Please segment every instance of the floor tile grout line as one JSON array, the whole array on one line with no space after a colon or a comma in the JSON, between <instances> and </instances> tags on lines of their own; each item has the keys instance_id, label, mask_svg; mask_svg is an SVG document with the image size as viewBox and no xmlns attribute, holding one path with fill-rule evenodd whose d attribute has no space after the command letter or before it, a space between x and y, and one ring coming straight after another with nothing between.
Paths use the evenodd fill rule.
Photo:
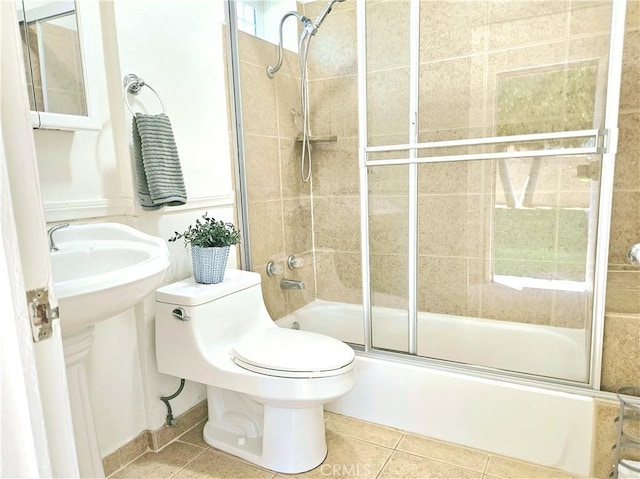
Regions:
<instances>
[{"instance_id":1,"label":"floor tile grout line","mask_svg":"<svg viewBox=\"0 0 640 479\"><path fill-rule=\"evenodd\" d=\"M467 466L463 466L442 460L434 458L402 449L397 449L401 442L400 440L395 449L400 452L404 452L416 456L434 460L443 463L469 470L486 474L490 461L491 457L496 456L496 455L484 450L469 447L462 445L444 441L426 436L417 435L413 433L408 433L404 432L402 436L412 435L420 438L424 438L428 440L439 444L457 449L461 449L486 456L485 459L485 463L482 471L478 471ZM514 460L515 459L504 456L499 456ZM545 466L536 466L540 468Z\"/></svg>"},{"instance_id":2,"label":"floor tile grout line","mask_svg":"<svg viewBox=\"0 0 640 479\"><path fill-rule=\"evenodd\" d=\"M279 474L278 472L268 469L262 466L252 462L247 459L235 455L229 452L216 448L212 446L208 446L205 451L209 450L213 452L213 453L234 461L237 461L244 464L266 472L273 473L274 477Z\"/></svg>"},{"instance_id":3,"label":"floor tile grout line","mask_svg":"<svg viewBox=\"0 0 640 479\"><path fill-rule=\"evenodd\" d=\"M449 466L473 472L478 473L484 474L484 472L464 465L456 464L442 460L430 457L428 457L418 454L402 450L398 450L394 452L396 452L409 455L415 457L432 461Z\"/></svg>"},{"instance_id":4,"label":"floor tile grout line","mask_svg":"<svg viewBox=\"0 0 640 479\"><path fill-rule=\"evenodd\" d=\"M337 435L353 439L372 445L384 448L386 449L395 450L395 447L400 443L399 439L395 446L389 446L381 444L378 442L374 442L370 440L365 439L361 437L353 435L348 433L340 432L333 430L329 430L333 434L337 434Z\"/></svg>"},{"instance_id":5,"label":"floor tile grout line","mask_svg":"<svg viewBox=\"0 0 640 479\"><path fill-rule=\"evenodd\" d=\"M383 429L392 432L398 433L402 435L407 434L407 431L383 424L380 424L361 419L360 419L342 414L336 413L329 411L324 411L329 414L328 418L343 418L349 421L357 423L363 426L372 427L378 429ZM337 195L340 196L353 196L351 195Z\"/></svg>"},{"instance_id":6,"label":"floor tile grout line","mask_svg":"<svg viewBox=\"0 0 640 479\"><path fill-rule=\"evenodd\" d=\"M202 449L200 452L185 464L177 471L173 474L172 474L167 478L165 479L170 479L174 477L184 470L190 464L206 452L206 449Z\"/></svg>"},{"instance_id":7,"label":"floor tile grout line","mask_svg":"<svg viewBox=\"0 0 640 479\"><path fill-rule=\"evenodd\" d=\"M573 478L575 474L558 468L538 464L517 458L494 453L486 453L490 456L484 473L493 479L508 479L503 476L499 476L498 473L493 474L489 472L489 465L492 459L496 459L506 461L533 468L546 471L550 473L557 473L568 479L569 477ZM578 476L580 475L574 477L587 479L590 476Z\"/></svg>"},{"instance_id":8,"label":"floor tile grout line","mask_svg":"<svg viewBox=\"0 0 640 479\"><path fill-rule=\"evenodd\" d=\"M201 454L209 448L209 446L204 448L201 446L184 441L180 440L182 436L195 427L195 425L182 434L173 439L163 446L163 447L156 450L148 446L147 446L146 450L126 463L121 465L120 467L107 476L106 475L107 479L112 477L119 472L126 468L145 455L149 453L156 455L166 448L171 444L178 442L186 445L195 447L202 450L196 457Z\"/></svg>"},{"instance_id":9,"label":"floor tile grout line","mask_svg":"<svg viewBox=\"0 0 640 479\"><path fill-rule=\"evenodd\" d=\"M435 437L428 436L415 433L411 432L403 432L403 436L413 436L420 439L426 439L427 441L437 443L449 447L463 450L468 451L479 454L482 454L488 457L496 454L494 454L485 450L467 446L465 445L442 440Z\"/></svg>"},{"instance_id":10,"label":"floor tile grout line","mask_svg":"<svg viewBox=\"0 0 640 479\"><path fill-rule=\"evenodd\" d=\"M485 462L485 465L483 469L483 478L487 473L492 456L491 454L487 454L487 458Z\"/></svg>"},{"instance_id":11,"label":"floor tile grout line","mask_svg":"<svg viewBox=\"0 0 640 479\"><path fill-rule=\"evenodd\" d=\"M398 440L395 445L393 449L395 451L399 450L397 449L400 444L405 437L406 437L406 433L402 432L399 439Z\"/></svg>"},{"instance_id":12,"label":"floor tile grout line","mask_svg":"<svg viewBox=\"0 0 640 479\"><path fill-rule=\"evenodd\" d=\"M378 479L386 467L394 453L395 453L395 450L391 450L391 452L378 472L375 479Z\"/></svg>"},{"instance_id":13,"label":"floor tile grout line","mask_svg":"<svg viewBox=\"0 0 640 479\"><path fill-rule=\"evenodd\" d=\"M196 447L200 449L206 450L210 448L211 447L207 445L203 446L186 441L178 439L175 440L171 442L176 442L190 446L192 446Z\"/></svg>"},{"instance_id":14,"label":"floor tile grout line","mask_svg":"<svg viewBox=\"0 0 640 479\"><path fill-rule=\"evenodd\" d=\"M107 476L107 477L111 477L115 474L128 466L141 457L149 452L156 452L151 449L151 448L147 446L147 449L140 454L124 464L121 464L120 467Z\"/></svg>"}]
</instances>

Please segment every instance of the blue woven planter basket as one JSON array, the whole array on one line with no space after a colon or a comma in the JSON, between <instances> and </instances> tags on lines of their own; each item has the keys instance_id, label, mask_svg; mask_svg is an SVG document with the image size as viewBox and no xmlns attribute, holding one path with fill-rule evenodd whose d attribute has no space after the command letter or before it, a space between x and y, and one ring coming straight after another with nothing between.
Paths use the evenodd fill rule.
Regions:
<instances>
[{"instance_id":1,"label":"blue woven planter basket","mask_svg":"<svg viewBox=\"0 0 640 479\"><path fill-rule=\"evenodd\" d=\"M230 246L222 247L207 247L191 246L193 271L196 282L204 284L216 284L223 281L230 248Z\"/></svg>"}]
</instances>

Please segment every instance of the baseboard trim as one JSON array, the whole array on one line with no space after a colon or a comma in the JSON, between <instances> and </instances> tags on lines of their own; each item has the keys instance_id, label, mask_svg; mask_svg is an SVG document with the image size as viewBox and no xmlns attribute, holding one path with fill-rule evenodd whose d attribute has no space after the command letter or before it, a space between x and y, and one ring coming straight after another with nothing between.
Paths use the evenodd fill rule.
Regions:
<instances>
[{"instance_id":1,"label":"baseboard trim","mask_svg":"<svg viewBox=\"0 0 640 479\"><path fill-rule=\"evenodd\" d=\"M106 478L128 464L148 451L156 451L162 448L207 417L207 401L204 400L177 417L175 426L163 426L155 430L146 430L142 432L132 440L122 446L112 453L103 458L103 466Z\"/></svg>"}]
</instances>

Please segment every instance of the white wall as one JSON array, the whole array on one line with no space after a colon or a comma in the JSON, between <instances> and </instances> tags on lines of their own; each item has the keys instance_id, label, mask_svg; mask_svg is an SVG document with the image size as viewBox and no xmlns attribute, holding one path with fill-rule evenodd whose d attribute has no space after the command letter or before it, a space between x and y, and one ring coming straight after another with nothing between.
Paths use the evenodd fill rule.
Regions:
<instances>
[{"instance_id":1,"label":"white wall","mask_svg":"<svg viewBox=\"0 0 640 479\"><path fill-rule=\"evenodd\" d=\"M91 72L87 87L95 117L101 128L97 130L66 131L39 129L34 132L39 172L42 179L41 188L47 220L79 219L91 215L99 216L103 214L126 214L132 211L132 199L131 176L127 170L128 159L116 154L110 111L104 58L102 50L99 4L97 0L81 1L78 17L90 45L84 57L87 70ZM100 205L102 210L96 209Z\"/></svg>"},{"instance_id":2,"label":"white wall","mask_svg":"<svg viewBox=\"0 0 640 479\"><path fill-rule=\"evenodd\" d=\"M113 4L113 21L116 30L120 75L110 80L119 81L126 73L134 73L145 79L158 93L171 120L179 150L188 196L196 209L189 211L168 208L165 212L143 212L138 208L136 226L146 232L167 238L176 230L181 230L206 211L218 219L233 220L233 199L225 75L223 32L222 28L224 20L223 2L200 0L173 2L134 0L116 0ZM136 309L136 321L138 356L144 382L146 428L155 429L164 424L166 409L158 396L172 394L179 385L179 379L158 374L155 358L154 323L154 303L150 299ZM173 263L167 274L166 282L189 276L191 269L187 250L181 244L169 244ZM171 403L177 416L207 396L203 385L188 383L181 395ZM159 112L158 103L152 92L143 91L132 103L135 111ZM122 102L112 108L120 108L124 119L124 130L129 138L131 115ZM231 257L230 264L235 264L235 257Z\"/></svg>"},{"instance_id":3,"label":"white wall","mask_svg":"<svg viewBox=\"0 0 640 479\"><path fill-rule=\"evenodd\" d=\"M91 53L88 67L96 69L98 80L90 87L103 128L98 131L35 131L35 139L47 222L69 221L114 221L129 224L148 233L167 238L176 230L181 230L205 212L219 219L233 221L233 185L230 154L223 39L224 2L205 0L164 1L158 0L115 0L111 2L83 0L78 8L96 10L99 24L90 26L97 49ZM157 429L164 424L166 409L158 397L173 393L179 384L179 379L157 373L154 336L154 303L151 295L144 303L118 316L99 323L96 328L93 347L87 366L91 399L101 453L105 457L147 429ZM172 124L180 156L189 200L187 205L150 212L144 211L137 205L130 153L131 135L131 116L123 102L122 79L126 73L134 73L145 79L160 95ZM169 244L173 262L165 277L165 283L191 275L188 251L179 244ZM188 382L183 393L171 403L175 414L179 415L207 397L204 386ZM150 90L144 88L139 98L131 98L136 111L159 112L159 105ZM235 267L236 259L233 252L228 263Z\"/></svg>"},{"instance_id":4,"label":"white wall","mask_svg":"<svg viewBox=\"0 0 640 479\"><path fill-rule=\"evenodd\" d=\"M192 198L231 192L232 188L228 141L227 102L224 90L225 78L222 43L223 35L221 25L224 20L223 1L187 0L178 2L134 0L116 0L114 3L121 77L128 73L134 73L143 78L158 92L171 119L183 166L188 194ZM135 111L147 109L149 113L159 112L159 106L152 92L146 88L133 103ZM129 123L130 117L128 110L123 110Z\"/></svg>"}]
</instances>

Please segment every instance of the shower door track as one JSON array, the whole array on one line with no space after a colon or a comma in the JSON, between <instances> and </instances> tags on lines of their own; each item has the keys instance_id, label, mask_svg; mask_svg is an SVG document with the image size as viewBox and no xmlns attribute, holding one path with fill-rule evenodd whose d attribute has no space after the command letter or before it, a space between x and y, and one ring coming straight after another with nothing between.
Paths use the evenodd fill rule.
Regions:
<instances>
[{"instance_id":1,"label":"shower door track","mask_svg":"<svg viewBox=\"0 0 640 479\"><path fill-rule=\"evenodd\" d=\"M604 324L604 313L613 186L613 176L618 137L618 115L622 66L622 50L625 26L626 0L612 0L612 8L604 122L603 129L570 131L421 143L417 143L418 121L418 64L416 60L419 54L419 0L410 0L410 19L409 112L409 127L410 143L400 145L368 146L367 117L366 11L365 0L357 0L359 156L360 184L362 286L363 299L364 343L362 354L381 354L413 362L425 362L462 371L482 371L481 375L490 375L497 378L508 377L525 383L567 388L597 395L600 388ZM453 364L445 360L432 359L415 356L417 347L416 280L417 250L417 206L410 206L417 201L417 165L424 163L489 160L510 158L588 155L602 154L596 243L592 317L590 331L589 382L579 383L558 378L543 378L518 372L488 372L482 366ZM381 352L372 346L372 330L369 241L368 166L409 165L409 255L408 266L409 286L408 305L409 327L407 351L411 354ZM419 157L418 150L452 147L491 145L532 141L576 139L590 139L590 146L550 149ZM406 151L406 157L388 159L369 159L370 154Z\"/></svg>"},{"instance_id":2,"label":"shower door track","mask_svg":"<svg viewBox=\"0 0 640 479\"><path fill-rule=\"evenodd\" d=\"M426 367L431 370L477 378L482 380L504 382L520 386L543 389L558 392L608 400L617 400L616 393L594 389L589 384L580 382L547 377L542 378L531 374L502 370L497 370L493 368L471 364L457 363L440 359L411 355L404 352L399 352L376 349L365 350L362 345L354 344L348 344L355 350L356 355L411 366Z\"/></svg>"}]
</instances>

